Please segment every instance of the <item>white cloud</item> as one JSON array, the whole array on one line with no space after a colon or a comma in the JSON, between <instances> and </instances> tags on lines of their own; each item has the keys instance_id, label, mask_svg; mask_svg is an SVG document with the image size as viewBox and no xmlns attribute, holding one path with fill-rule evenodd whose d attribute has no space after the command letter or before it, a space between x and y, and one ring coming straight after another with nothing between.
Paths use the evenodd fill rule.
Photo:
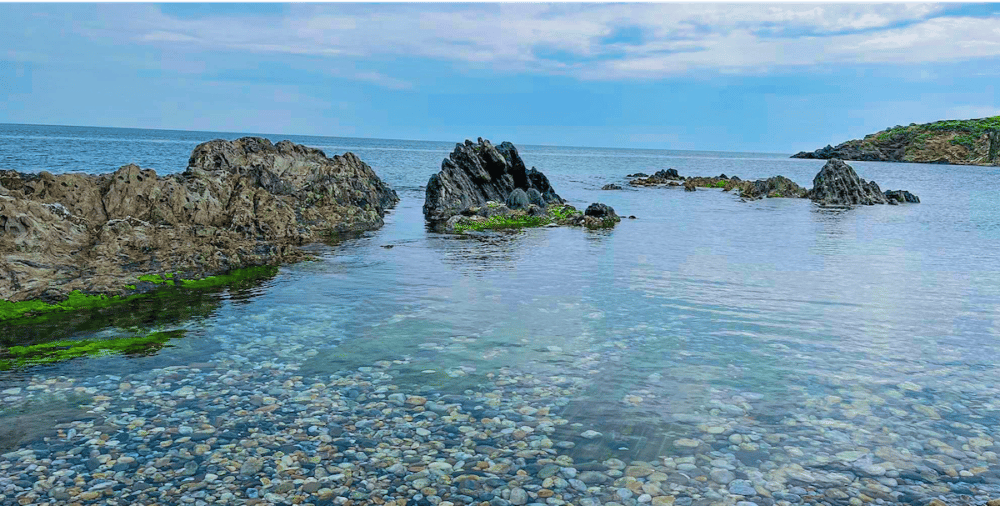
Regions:
<instances>
[{"instance_id":1,"label":"white cloud","mask_svg":"<svg viewBox=\"0 0 1000 506\"><path fill-rule=\"evenodd\" d=\"M649 79L706 71L758 73L781 67L857 63L886 64L942 62L1000 56L1000 18L941 17L941 4L890 4L873 6L849 4L733 4L596 4L362 5L330 5L294 4L286 15L219 17L180 19L164 15L152 6L103 5L104 21L128 19L126 27L91 22L85 26L91 36L117 37L129 32L140 42L159 45L332 57L338 62L359 62L366 58L423 57L508 71L528 71L570 75L585 79ZM379 73L359 71L343 75L393 88L409 87L409 83ZM615 42L607 39L622 30L641 33L641 41Z\"/></svg>"}]
</instances>

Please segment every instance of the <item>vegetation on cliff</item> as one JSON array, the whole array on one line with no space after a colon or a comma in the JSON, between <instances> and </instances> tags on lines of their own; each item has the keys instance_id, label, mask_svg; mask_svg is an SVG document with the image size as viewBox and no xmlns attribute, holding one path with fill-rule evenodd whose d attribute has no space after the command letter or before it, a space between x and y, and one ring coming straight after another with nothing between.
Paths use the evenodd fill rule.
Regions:
<instances>
[{"instance_id":1,"label":"vegetation on cliff","mask_svg":"<svg viewBox=\"0 0 1000 506\"><path fill-rule=\"evenodd\" d=\"M800 152L792 158L830 159L835 158L848 160L979 165L1000 165L1000 116L963 120L944 120L931 123L896 126L868 135L862 139L850 140L835 147L827 146L813 152Z\"/></svg>"}]
</instances>

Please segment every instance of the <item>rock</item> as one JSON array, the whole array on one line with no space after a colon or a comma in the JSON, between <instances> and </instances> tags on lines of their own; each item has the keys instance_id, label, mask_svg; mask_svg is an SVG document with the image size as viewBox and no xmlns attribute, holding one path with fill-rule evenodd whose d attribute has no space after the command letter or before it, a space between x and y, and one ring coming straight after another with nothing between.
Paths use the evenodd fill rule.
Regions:
<instances>
[{"instance_id":1,"label":"rock","mask_svg":"<svg viewBox=\"0 0 1000 506\"><path fill-rule=\"evenodd\" d=\"M890 203L921 203L918 197L907 191L903 190L888 190L883 193Z\"/></svg>"},{"instance_id":2,"label":"rock","mask_svg":"<svg viewBox=\"0 0 1000 506\"><path fill-rule=\"evenodd\" d=\"M523 505L527 503L528 497L526 491L523 489L518 487L511 489L509 499L510 504L517 506Z\"/></svg>"},{"instance_id":3,"label":"rock","mask_svg":"<svg viewBox=\"0 0 1000 506\"><path fill-rule=\"evenodd\" d=\"M826 163L819 173L814 178L813 187L808 194L808 198L822 205L863 205L886 204L888 200L876 183L863 180L859 177L851 166L838 159L832 159Z\"/></svg>"},{"instance_id":4,"label":"rock","mask_svg":"<svg viewBox=\"0 0 1000 506\"><path fill-rule=\"evenodd\" d=\"M728 489L729 493L748 497L756 495L757 493L752 483L748 480L734 480L728 484Z\"/></svg>"},{"instance_id":5,"label":"rock","mask_svg":"<svg viewBox=\"0 0 1000 506\"><path fill-rule=\"evenodd\" d=\"M639 186L646 186L668 184L673 181L679 181L685 179L676 172L676 169L672 169L660 170L650 176L642 173L638 173L627 176L628 177L634 177L638 178L629 182L630 185Z\"/></svg>"},{"instance_id":6,"label":"rock","mask_svg":"<svg viewBox=\"0 0 1000 506\"><path fill-rule=\"evenodd\" d=\"M563 203L562 199L555 193L544 174L535 169L527 170L514 145L506 141L495 147L488 141L480 138L476 144L466 139L465 144L457 144L453 152L442 163L441 171L430 178L426 187L423 211L426 220L432 223L441 223L471 207L485 207L488 201L506 202L509 195L516 189L526 190L536 189L540 196L539 202L544 204ZM525 208L530 203L526 196Z\"/></svg>"},{"instance_id":7,"label":"rock","mask_svg":"<svg viewBox=\"0 0 1000 506\"><path fill-rule=\"evenodd\" d=\"M399 200L395 192L381 181L371 168L351 153L328 158L322 151L284 141L274 144L263 138L247 137L232 141L214 140L195 147L184 173L160 177L153 171L129 164L108 175L0 172L0 299L19 301L43 297L51 301L63 300L73 290L98 294L123 295L152 290L158 285L137 282L138 275L180 273L188 280L227 272L232 269L301 259L305 256L296 246L328 239L330 235L379 229L386 211Z\"/></svg>"},{"instance_id":8,"label":"rock","mask_svg":"<svg viewBox=\"0 0 1000 506\"><path fill-rule=\"evenodd\" d=\"M731 471L724 469L717 469L712 470L709 474L710 478L715 482L719 484L728 484L735 479L735 475Z\"/></svg>"},{"instance_id":9,"label":"rock","mask_svg":"<svg viewBox=\"0 0 1000 506\"><path fill-rule=\"evenodd\" d=\"M537 206L541 208L545 208L547 206L547 202L545 201L544 197L538 189L534 188L529 188L526 193L528 201L531 205Z\"/></svg>"},{"instance_id":10,"label":"rock","mask_svg":"<svg viewBox=\"0 0 1000 506\"><path fill-rule=\"evenodd\" d=\"M600 189L605 190L621 190L623 189L620 185L612 183L610 184L605 185Z\"/></svg>"},{"instance_id":11,"label":"rock","mask_svg":"<svg viewBox=\"0 0 1000 506\"><path fill-rule=\"evenodd\" d=\"M593 203L587 207L585 211L585 216L591 216L597 218L612 218L617 217L617 215L612 207L599 203Z\"/></svg>"},{"instance_id":12,"label":"rock","mask_svg":"<svg viewBox=\"0 0 1000 506\"><path fill-rule=\"evenodd\" d=\"M626 175L627 178L643 178L650 177L646 174L641 172L636 172L638 173L630 174Z\"/></svg>"},{"instance_id":13,"label":"rock","mask_svg":"<svg viewBox=\"0 0 1000 506\"><path fill-rule=\"evenodd\" d=\"M764 198L801 198L807 195L808 191L787 178L779 175L767 179L751 181L741 181L737 179L727 184L724 190L728 191L734 188L738 188L742 198L749 200L754 200Z\"/></svg>"},{"instance_id":14,"label":"rock","mask_svg":"<svg viewBox=\"0 0 1000 506\"><path fill-rule=\"evenodd\" d=\"M592 203L586 209L584 213L584 218L583 225L589 229L608 228L614 227L615 224L622 220L615 212L613 208L601 203Z\"/></svg>"},{"instance_id":15,"label":"rock","mask_svg":"<svg viewBox=\"0 0 1000 506\"><path fill-rule=\"evenodd\" d=\"M508 208L514 210L519 210L526 209L530 203L526 192L520 188L515 188L508 196L505 203Z\"/></svg>"}]
</instances>

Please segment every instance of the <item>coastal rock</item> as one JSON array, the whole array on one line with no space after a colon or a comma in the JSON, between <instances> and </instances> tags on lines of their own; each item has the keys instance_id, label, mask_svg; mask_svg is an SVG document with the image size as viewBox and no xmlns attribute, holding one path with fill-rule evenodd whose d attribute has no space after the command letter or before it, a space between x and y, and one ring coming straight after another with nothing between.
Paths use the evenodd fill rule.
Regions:
<instances>
[{"instance_id":1,"label":"coastal rock","mask_svg":"<svg viewBox=\"0 0 1000 506\"><path fill-rule=\"evenodd\" d=\"M457 144L454 151L442 163L442 170L431 177L427 185L423 210L426 220L437 230L443 232L478 233L485 230L514 229L552 225L580 226L594 229L612 227L621 220L610 207L595 203L595 216L580 212L557 195L545 175L536 169L527 170L515 147L509 141L496 146L481 138L475 144L468 140L463 144Z\"/></svg>"},{"instance_id":2,"label":"coastal rock","mask_svg":"<svg viewBox=\"0 0 1000 506\"><path fill-rule=\"evenodd\" d=\"M946 120L923 124L898 125L866 136L862 139L849 140L834 147L829 145L811 152L799 152L791 158L820 159L835 159L865 161L989 165L1000 165L1000 116L963 120Z\"/></svg>"},{"instance_id":3,"label":"coastal rock","mask_svg":"<svg viewBox=\"0 0 1000 506\"><path fill-rule=\"evenodd\" d=\"M600 189L605 190L621 190L623 189L620 185L612 183L610 184L605 185Z\"/></svg>"},{"instance_id":4,"label":"coastal rock","mask_svg":"<svg viewBox=\"0 0 1000 506\"><path fill-rule=\"evenodd\" d=\"M660 170L649 176L642 173L633 174L626 177L638 177L628 183L631 185L636 186L650 186L668 184L671 182L683 181L684 177L680 176L676 169L670 168L672 169Z\"/></svg>"},{"instance_id":5,"label":"coastal rock","mask_svg":"<svg viewBox=\"0 0 1000 506\"><path fill-rule=\"evenodd\" d=\"M888 190L884 192L885 197L889 200L889 203L919 203L920 201L918 197L907 191L903 190Z\"/></svg>"},{"instance_id":6,"label":"coastal rock","mask_svg":"<svg viewBox=\"0 0 1000 506\"><path fill-rule=\"evenodd\" d=\"M851 166L838 159L834 159L827 162L821 170L814 178L813 187L808 194L808 198L822 205L863 205L886 204L888 200L875 182L869 182L859 177Z\"/></svg>"},{"instance_id":7,"label":"coastal rock","mask_svg":"<svg viewBox=\"0 0 1000 506\"><path fill-rule=\"evenodd\" d=\"M546 177L534 168L527 170L515 146L507 141L495 147L490 141L479 138L477 143L466 140L464 144L458 144L448 158L443 160L440 172L431 176L426 188L423 210L426 219L433 223L443 222L469 208L485 206L488 201L505 202L516 188L525 193L532 188L540 195L540 202L546 205L565 202L554 191Z\"/></svg>"},{"instance_id":8,"label":"coastal rock","mask_svg":"<svg viewBox=\"0 0 1000 506\"><path fill-rule=\"evenodd\" d=\"M195 147L185 172L159 178L154 171L129 164L112 173L100 175L0 172L0 298L14 302L38 298L52 302L62 300L73 289L86 293L126 295L155 289L155 285L137 282L138 275L176 273L180 279L195 279L239 268L301 259L304 255L296 246L345 234L380 228L385 212L399 201L396 193L378 178L371 168L351 153L328 158L322 151L284 141L274 144L263 138L247 137L232 141L214 140Z\"/></svg>"},{"instance_id":9,"label":"coastal rock","mask_svg":"<svg viewBox=\"0 0 1000 506\"><path fill-rule=\"evenodd\" d=\"M780 175L765 179L750 181L741 181L737 178L732 179L724 188L725 192L734 188L738 189L741 197L748 200L754 200L764 198L800 198L805 197L809 191L785 177Z\"/></svg>"}]
</instances>

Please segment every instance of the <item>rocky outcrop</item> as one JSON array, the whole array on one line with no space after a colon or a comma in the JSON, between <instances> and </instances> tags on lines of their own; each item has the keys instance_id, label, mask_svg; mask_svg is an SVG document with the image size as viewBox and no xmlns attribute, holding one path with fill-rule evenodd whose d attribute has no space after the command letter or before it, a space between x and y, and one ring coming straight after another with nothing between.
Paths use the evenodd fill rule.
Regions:
<instances>
[{"instance_id":1,"label":"rocky outcrop","mask_svg":"<svg viewBox=\"0 0 1000 506\"><path fill-rule=\"evenodd\" d=\"M778 175L770 178L751 181L742 181L737 178L731 178L723 190L728 191L737 189L741 197L746 200L755 200L763 198L801 198L807 196L808 190L798 185L786 177Z\"/></svg>"},{"instance_id":2,"label":"rocky outcrop","mask_svg":"<svg viewBox=\"0 0 1000 506\"><path fill-rule=\"evenodd\" d=\"M907 191L903 190L886 190L884 193L890 204L903 203L919 203L920 201L918 197Z\"/></svg>"},{"instance_id":3,"label":"rocky outcrop","mask_svg":"<svg viewBox=\"0 0 1000 506\"><path fill-rule=\"evenodd\" d=\"M604 190L621 190L623 189L620 185L613 183L612 183L604 185L601 189Z\"/></svg>"},{"instance_id":4,"label":"rocky outcrop","mask_svg":"<svg viewBox=\"0 0 1000 506\"><path fill-rule=\"evenodd\" d=\"M887 204L888 200L875 182L869 182L859 177L851 166L840 160L835 159L827 162L821 170L814 178L813 187L808 193L808 198L821 205L864 205Z\"/></svg>"},{"instance_id":5,"label":"rocky outcrop","mask_svg":"<svg viewBox=\"0 0 1000 506\"><path fill-rule=\"evenodd\" d=\"M427 184L423 211L426 219L433 223L444 222L470 208L485 206L487 202L506 202L509 195L517 188L526 193L533 188L540 196L540 204L560 204L564 202L554 191L545 176L535 168L527 170L515 146L508 141L494 147L489 141L479 138L477 143L466 140L464 144L457 144L454 150L442 163L441 171L431 177Z\"/></svg>"},{"instance_id":6,"label":"rocky outcrop","mask_svg":"<svg viewBox=\"0 0 1000 506\"><path fill-rule=\"evenodd\" d=\"M329 239L335 235L377 229L383 224L384 213L398 201L396 193L378 178L371 168L351 153L328 158L322 151L285 141L274 144L265 139L249 137L233 141L215 140L196 146L184 173L160 177L153 171L132 164L103 175L0 172L0 300L19 301L38 298L59 302L75 289L84 293L125 295L151 290L155 285L138 280L139 276L172 273L179 279L195 279L244 267L301 259L304 255L296 246Z\"/></svg>"},{"instance_id":7,"label":"rocky outcrop","mask_svg":"<svg viewBox=\"0 0 1000 506\"><path fill-rule=\"evenodd\" d=\"M764 179L752 180L743 180L738 177L724 174L714 177L681 177L674 170L669 179L660 180L678 185L673 179L681 179L685 191L695 191L699 188L720 188L725 192L733 191L744 200L755 200L763 198L809 198L822 205L860 205L910 203L919 203L919 198L905 190L898 190L882 192L876 183L865 181L857 176L852 167L840 160L830 160L814 178L814 188L810 190L805 189L786 177L780 175ZM654 175L646 179L647 181L661 176ZM643 182L639 186L647 185Z\"/></svg>"},{"instance_id":8,"label":"rocky outcrop","mask_svg":"<svg viewBox=\"0 0 1000 506\"><path fill-rule=\"evenodd\" d=\"M862 139L849 140L834 147L829 145L811 152L799 152L791 158L856 160L865 161L926 163L974 165L1000 165L1000 116L967 120L947 120L924 124L912 124L908 126L897 126L866 136Z\"/></svg>"},{"instance_id":9,"label":"rocky outcrop","mask_svg":"<svg viewBox=\"0 0 1000 506\"><path fill-rule=\"evenodd\" d=\"M627 176L628 177L638 177L628 182L631 186L654 186L667 184L676 186L680 184L685 178L679 175L676 169L672 169L660 170L649 176L639 173Z\"/></svg>"},{"instance_id":10,"label":"rocky outcrop","mask_svg":"<svg viewBox=\"0 0 1000 506\"><path fill-rule=\"evenodd\" d=\"M490 229L508 229L541 226L550 224L583 226L590 228L609 228L621 220L611 211L611 215L598 217L586 215L568 204L555 192L545 175L533 167L528 171L515 146L507 141L495 147L490 141L479 138L477 143L466 140L464 144L457 144L453 152L442 163L441 171L430 178L426 188L423 210L426 219L436 230L444 232L475 232Z\"/></svg>"}]
</instances>

